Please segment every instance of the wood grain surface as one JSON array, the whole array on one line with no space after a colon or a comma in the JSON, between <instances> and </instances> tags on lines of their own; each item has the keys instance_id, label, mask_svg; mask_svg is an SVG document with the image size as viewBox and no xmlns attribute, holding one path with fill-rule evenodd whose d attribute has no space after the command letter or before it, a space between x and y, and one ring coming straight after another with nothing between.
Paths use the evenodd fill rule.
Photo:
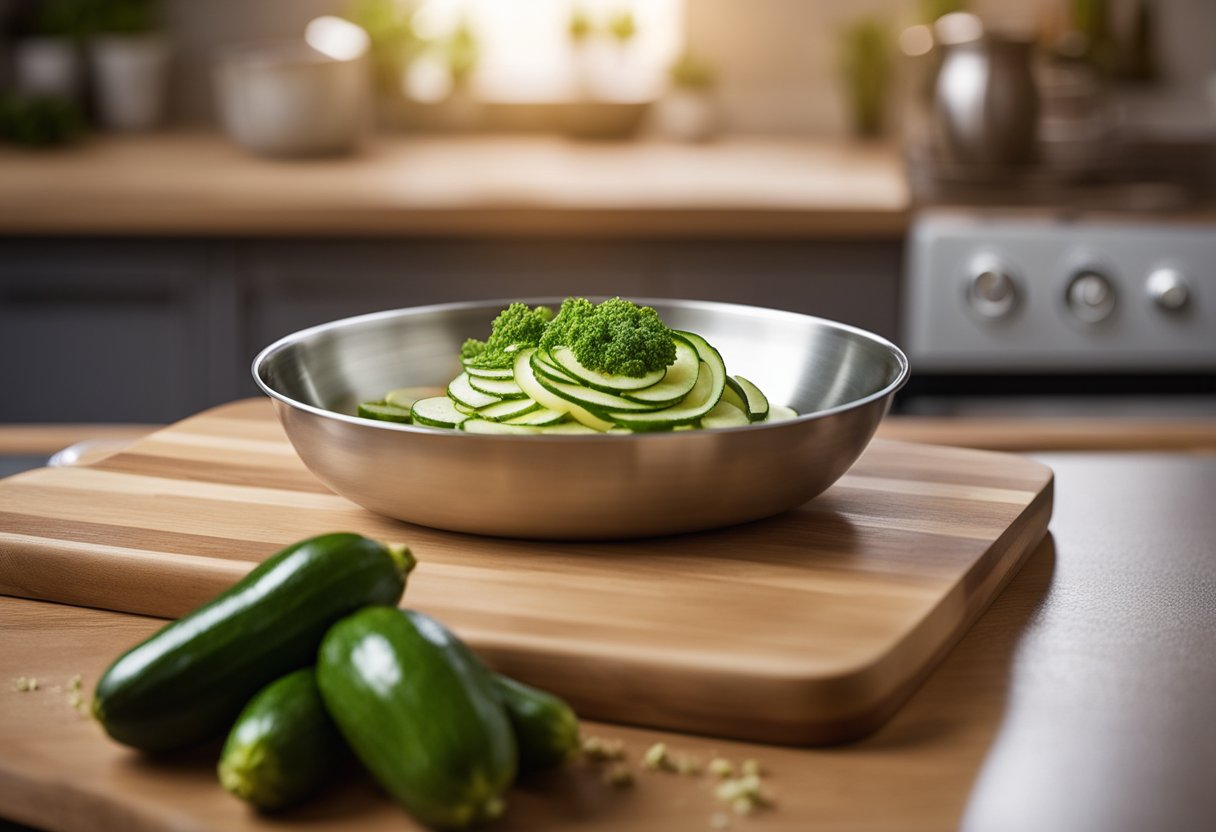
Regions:
<instances>
[{"instance_id":1,"label":"wood grain surface","mask_svg":"<svg viewBox=\"0 0 1216 832\"><path fill-rule=\"evenodd\" d=\"M380 137L352 158L291 161L254 158L221 135L209 133L164 133L146 136L97 137L73 149L49 154L0 148L0 233L272 236L393 236L684 237L900 237L905 229L910 200L898 151L890 145L865 146L820 139L733 138L701 146L662 142L580 142L537 136Z\"/></svg>"},{"instance_id":2,"label":"wood grain surface","mask_svg":"<svg viewBox=\"0 0 1216 832\"><path fill-rule=\"evenodd\" d=\"M0 593L168 617L180 615L238 579L255 563L294 539L343 528L408 543L419 559L405 602L442 618L499 669L562 694L589 717L716 735L795 744L835 742L862 736L884 721L990 601L1044 532L1051 512L1051 469L1031 460L993 453L877 441L839 484L802 508L769 520L715 532L644 541L584 544L500 540L436 531L380 518L327 491L302 467L263 400L226 405L157 433L114 456L86 467L30 471L0 483Z\"/></svg>"}]
</instances>

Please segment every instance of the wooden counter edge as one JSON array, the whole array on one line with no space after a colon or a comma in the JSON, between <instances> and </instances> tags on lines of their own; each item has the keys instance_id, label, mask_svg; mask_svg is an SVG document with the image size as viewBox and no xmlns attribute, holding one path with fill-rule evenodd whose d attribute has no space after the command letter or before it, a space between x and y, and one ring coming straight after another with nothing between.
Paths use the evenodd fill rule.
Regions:
<instances>
[{"instance_id":1,"label":"wooden counter edge","mask_svg":"<svg viewBox=\"0 0 1216 832\"><path fill-rule=\"evenodd\" d=\"M1216 419L1175 421L1072 419L1059 418L1025 419L967 418L953 419L934 417L890 416L881 424L877 435L883 438L922 443L1012 452L1089 451L1176 451L1216 453ZM0 455L50 455L78 442L98 440L108 442L134 441L163 426L152 424L15 424L0 424Z\"/></svg>"}]
</instances>

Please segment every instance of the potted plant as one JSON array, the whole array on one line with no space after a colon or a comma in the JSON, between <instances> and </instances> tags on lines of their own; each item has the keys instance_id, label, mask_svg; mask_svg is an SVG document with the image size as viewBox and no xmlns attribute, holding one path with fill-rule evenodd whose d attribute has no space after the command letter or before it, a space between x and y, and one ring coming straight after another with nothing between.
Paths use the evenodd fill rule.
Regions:
<instances>
[{"instance_id":1,"label":"potted plant","mask_svg":"<svg viewBox=\"0 0 1216 832\"><path fill-rule=\"evenodd\" d=\"M877 18L866 18L855 22L844 31L840 62L840 67L853 134L860 138L873 138L883 134L892 69L892 47L889 32L885 24Z\"/></svg>"},{"instance_id":2,"label":"potted plant","mask_svg":"<svg viewBox=\"0 0 1216 832\"><path fill-rule=\"evenodd\" d=\"M90 0L43 0L33 6L23 29L28 33L14 44L13 65L15 87L23 96L56 98L78 104L81 98L82 77L81 40L87 32Z\"/></svg>"},{"instance_id":3,"label":"potted plant","mask_svg":"<svg viewBox=\"0 0 1216 832\"><path fill-rule=\"evenodd\" d=\"M115 130L130 131L146 130L157 126L163 121L170 51L167 39L159 27L160 0L92 0L90 55L98 119L102 126Z\"/></svg>"},{"instance_id":4,"label":"potted plant","mask_svg":"<svg viewBox=\"0 0 1216 832\"><path fill-rule=\"evenodd\" d=\"M659 101L656 112L657 127L662 135L682 141L704 141L712 138L718 127L718 105L715 93L716 75L712 66L707 61L687 52L673 64L669 72L670 84L668 91Z\"/></svg>"}]
</instances>

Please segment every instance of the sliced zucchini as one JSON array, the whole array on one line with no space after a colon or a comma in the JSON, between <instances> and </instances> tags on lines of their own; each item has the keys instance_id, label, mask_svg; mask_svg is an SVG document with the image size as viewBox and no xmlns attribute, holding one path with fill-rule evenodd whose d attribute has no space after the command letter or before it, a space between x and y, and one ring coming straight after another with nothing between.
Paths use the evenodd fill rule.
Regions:
<instances>
[{"instance_id":1,"label":"sliced zucchini","mask_svg":"<svg viewBox=\"0 0 1216 832\"><path fill-rule=\"evenodd\" d=\"M568 434L572 435L599 434L603 432L587 426L577 421L567 421L556 424L538 427L538 432L546 434ZM615 432L619 429L614 428L607 432Z\"/></svg>"},{"instance_id":2,"label":"sliced zucchini","mask_svg":"<svg viewBox=\"0 0 1216 832\"><path fill-rule=\"evenodd\" d=\"M514 399L501 401L477 410L475 416L482 419L499 422L505 421L541 409L541 405L530 398Z\"/></svg>"},{"instance_id":3,"label":"sliced zucchini","mask_svg":"<svg viewBox=\"0 0 1216 832\"><path fill-rule=\"evenodd\" d=\"M402 423L409 423L411 419L410 411L394 405L383 402L366 402L358 405L357 415L363 418L375 420Z\"/></svg>"},{"instance_id":4,"label":"sliced zucchini","mask_svg":"<svg viewBox=\"0 0 1216 832\"><path fill-rule=\"evenodd\" d=\"M547 408L569 414L580 423L598 431L605 431L613 427L612 423L594 414L581 406L557 396L550 392L538 382L532 368L531 358L535 352L534 348L522 351L515 359L515 378L520 387L532 398Z\"/></svg>"},{"instance_id":5,"label":"sliced zucchini","mask_svg":"<svg viewBox=\"0 0 1216 832\"><path fill-rule=\"evenodd\" d=\"M526 398L526 394L518 386L513 379L490 379L467 375L469 385L474 391L496 396L506 400Z\"/></svg>"},{"instance_id":6,"label":"sliced zucchini","mask_svg":"<svg viewBox=\"0 0 1216 832\"><path fill-rule=\"evenodd\" d=\"M768 415L770 404L763 392L753 383L741 376L735 376L734 379L742 390L745 396L747 414L750 421L763 421Z\"/></svg>"},{"instance_id":7,"label":"sliced zucchini","mask_svg":"<svg viewBox=\"0 0 1216 832\"><path fill-rule=\"evenodd\" d=\"M576 382L562 382L538 372L534 375L538 383L554 395L580 406L594 410L608 410L645 412L659 410L663 405L631 401L619 395L588 387Z\"/></svg>"},{"instance_id":8,"label":"sliced zucchini","mask_svg":"<svg viewBox=\"0 0 1216 832\"><path fill-rule=\"evenodd\" d=\"M501 368L487 368L477 367L467 363L463 363L463 368L468 375L486 379L509 379L513 377L513 371L511 367Z\"/></svg>"},{"instance_id":9,"label":"sliced zucchini","mask_svg":"<svg viewBox=\"0 0 1216 832\"><path fill-rule=\"evenodd\" d=\"M740 427L750 425L750 419L746 413L734 405L722 400L701 419L701 427L707 429Z\"/></svg>"},{"instance_id":10,"label":"sliced zucchini","mask_svg":"<svg viewBox=\"0 0 1216 832\"><path fill-rule=\"evenodd\" d=\"M723 392L723 400L733 405L742 411L747 412L747 405L746 392L735 378L728 375L725 380L725 386Z\"/></svg>"},{"instance_id":11,"label":"sliced zucchini","mask_svg":"<svg viewBox=\"0 0 1216 832\"><path fill-rule=\"evenodd\" d=\"M444 395L443 388L431 386L423 387L404 387L395 389L388 392L385 397L385 402L408 411L418 399Z\"/></svg>"},{"instance_id":12,"label":"sliced zucchini","mask_svg":"<svg viewBox=\"0 0 1216 832\"><path fill-rule=\"evenodd\" d=\"M606 374L589 369L578 360L571 348L564 346L558 346L549 351L553 361L577 381L591 388L611 393L638 390L651 387L662 381L668 371L666 367L636 378L629 376Z\"/></svg>"},{"instance_id":13,"label":"sliced zucchini","mask_svg":"<svg viewBox=\"0 0 1216 832\"><path fill-rule=\"evenodd\" d=\"M655 431L672 429L676 426L695 423L711 411L720 400L725 383L725 370L719 359L716 367L703 360L695 386L679 404L657 411L643 413L618 411L608 412L604 415L618 425L637 431Z\"/></svg>"},{"instance_id":14,"label":"sliced zucchini","mask_svg":"<svg viewBox=\"0 0 1216 832\"><path fill-rule=\"evenodd\" d=\"M438 396L419 400L414 405L411 411L412 420L417 424L438 427L454 428L470 417L456 408L455 402L445 396Z\"/></svg>"},{"instance_id":15,"label":"sliced zucchini","mask_svg":"<svg viewBox=\"0 0 1216 832\"><path fill-rule=\"evenodd\" d=\"M578 380L567 372L556 363L548 352L538 349L533 355L532 361L533 371L556 381L570 383L578 383Z\"/></svg>"},{"instance_id":16,"label":"sliced zucchini","mask_svg":"<svg viewBox=\"0 0 1216 832\"><path fill-rule=\"evenodd\" d=\"M461 423L460 429L466 432L484 434L518 434L523 435L539 433L541 428L522 425L513 425L477 418L470 418Z\"/></svg>"},{"instance_id":17,"label":"sliced zucchini","mask_svg":"<svg viewBox=\"0 0 1216 832\"><path fill-rule=\"evenodd\" d=\"M700 357L691 343L678 335L673 339L676 347L676 361L668 367L664 378L658 383L646 389L621 392L622 397L632 401L663 406L669 406L677 403L687 395L696 382L700 364Z\"/></svg>"},{"instance_id":18,"label":"sliced zucchini","mask_svg":"<svg viewBox=\"0 0 1216 832\"><path fill-rule=\"evenodd\" d=\"M488 406L502 400L502 397L486 393L473 389L469 382L469 378L466 373L462 373L450 382L447 388L447 396L459 403L475 409Z\"/></svg>"},{"instance_id":19,"label":"sliced zucchini","mask_svg":"<svg viewBox=\"0 0 1216 832\"><path fill-rule=\"evenodd\" d=\"M542 426L554 425L568 421L569 417L567 413L556 411L538 406L538 409L526 413L506 420L507 424L521 425Z\"/></svg>"},{"instance_id":20,"label":"sliced zucchini","mask_svg":"<svg viewBox=\"0 0 1216 832\"><path fill-rule=\"evenodd\" d=\"M799 414L794 410L788 406L772 404L764 421L769 423L788 420L796 418Z\"/></svg>"}]
</instances>

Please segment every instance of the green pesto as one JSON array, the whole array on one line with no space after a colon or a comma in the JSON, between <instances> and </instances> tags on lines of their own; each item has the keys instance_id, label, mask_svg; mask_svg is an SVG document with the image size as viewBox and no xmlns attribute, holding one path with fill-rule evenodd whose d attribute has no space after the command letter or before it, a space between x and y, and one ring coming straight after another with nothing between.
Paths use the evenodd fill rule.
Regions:
<instances>
[{"instance_id":1,"label":"green pesto","mask_svg":"<svg viewBox=\"0 0 1216 832\"><path fill-rule=\"evenodd\" d=\"M561 344L570 347L581 364L588 369L605 374L638 377L666 367L675 362L676 350L671 331L652 307L640 307L632 302L618 297L594 305L582 298L571 298L564 301L557 316L544 332L539 345L545 350Z\"/></svg>"},{"instance_id":2,"label":"green pesto","mask_svg":"<svg viewBox=\"0 0 1216 832\"><path fill-rule=\"evenodd\" d=\"M531 308L522 303L512 303L497 316L492 324L490 337L484 342L469 338L461 347L461 359L482 368L500 368L512 366L515 354L521 349L538 346L548 324L553 318L553 312L550 308L542 306Z\"/></svg>"}]
</instances>

